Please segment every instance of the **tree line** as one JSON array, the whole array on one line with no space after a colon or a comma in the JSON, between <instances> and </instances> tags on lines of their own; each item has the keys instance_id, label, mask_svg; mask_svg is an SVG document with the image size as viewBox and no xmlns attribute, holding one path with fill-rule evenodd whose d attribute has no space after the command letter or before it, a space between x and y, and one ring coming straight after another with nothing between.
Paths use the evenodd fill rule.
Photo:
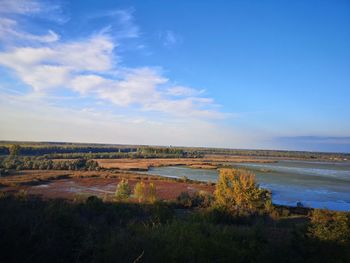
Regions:
<instances>
[{"instance_id":1,"label":"tree line","mask_svg":"<svg viewBox=\"0 0 350 263\"><path fill-rule=\"evenodd\" d=\"M8 157L0 160L0 168L2 172L2 175L7 175L9 174L8 170L12 169L17 170L87 170L91 171L100 169L97 162L93 160L81 159L72 160L56 161L51 160L32 157Z\"/></svg>"},{"instance_id":2,"label":"tree line","mask_svg":"<svg viewBox=\"0 0 350 263\"><path fill-rule=\"evenodd\" d=\"M34 156L42 156L49 159L74 159L87 158L91 159L108 158L112 159L125 158L196 158L203 157L203 155L196 151L186 151L180 148L166 147L155 147L157 148L149 147L130 148L104 147L93 147L83 146L85 147L69 146L22 146L18 144L13 144L7 147L0 145L0 155L8 155L15 156L19 155Z\"/></svg>"}]
</instances>

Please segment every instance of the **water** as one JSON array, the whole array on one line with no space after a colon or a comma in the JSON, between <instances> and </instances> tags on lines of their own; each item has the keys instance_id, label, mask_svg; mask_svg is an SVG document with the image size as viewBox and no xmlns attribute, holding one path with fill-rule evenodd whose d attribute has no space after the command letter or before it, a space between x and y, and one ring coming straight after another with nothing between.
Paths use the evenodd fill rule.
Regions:
<instances>
[{"instance_id":1,"label":"water","mask_svg":"<svg viewBox=\"0 0 350 263\"><path fill-rule=\"evenodd\" d=\"M297 202L301 202L304 206L316 208L326 208L334 210L346 211L350 211L350 162L339 163L325 162L299 161L280 161L276 163L244 163L240 164L234 163L230 164L234 166L247 168L251 170L256 174L256 178L261 187L271 190L273 202L276 204L295 206ZM152 168L146 173L170 177L180 178L184 176L190 179L207 182L207 181L216 182L218 177L218 170L212 170L194 169L180 166L174 166L170 167L164 167Z\"/></svg>"}]
</instances>

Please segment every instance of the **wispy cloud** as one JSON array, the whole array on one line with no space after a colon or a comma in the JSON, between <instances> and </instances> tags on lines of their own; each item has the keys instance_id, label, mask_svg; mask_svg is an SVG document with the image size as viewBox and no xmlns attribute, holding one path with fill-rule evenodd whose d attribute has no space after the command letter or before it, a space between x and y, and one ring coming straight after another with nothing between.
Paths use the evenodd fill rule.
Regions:
<instances>
[{"instance_id":1,"label":"wispy cloud","mask_svg":"<svg viewBox=\"0 0 350 263\"><path fill-rule=\"evenodd\" d=\"M171 30L166 30L159 33L159 38L164 46L169 48L182 43L183 39L180 35Z\"/></svg>"},{"instance_id":2,"label":"wispy cloud","mask_svg":"<svg viewBox=\"0 0 350 263\"><path fill-rule=\"evenodd\" d=\"M1 121L0 131L1 137L7 139L49 141L97 142L108 143L122 143L166 145L211 146L221 146L226 147L233 144L238 147L248 147L253 145L257 142L250 135L216 125L198 118L192 120L167 118L160 121L149 119L139 114L136 116L117 114L107 111L101 111L92 107L88 108L75 109L68 107L53 106L47 101L42 101L40 97L22 96L12 96L0 93L0 123Z\"/></svg>"},{"instance_id":3,"label":"wispy cloud","mask_svg":"<svg viewBox=\"0 0 350 263\"><path fill-rule=\"evenodd\" d=\"M200 90L195 89L187 87L181 86L175 86L173 87L172 87L167 90L167 94L174 96L197 96L202 94L206 91L204 89Z\"/></svg>"},{"instance_id":4,"label":"wispy cloud","mask_svg":"<svg viewBox=\"0 0 350 263\"><path fill-rule=\"evenodd\" d=\"M37 1L17 0L1 0L0 3L0 13L7 14L29 14L38 13L42 11L42 5Z\"/></svg>"},{"instance_id":5,"label":"wispy cloud","mask_svg":"<svg viewBox=\"0 0 350 263\"><path fill-rule=\"evenodd\" d=\"M140 35L140 28L135 22L134 14L134 10L130 8L131 9L126 9L110 10L102 12L98 12L87 16L86 19L93 20L104 18L109 18L108 21L109 24L100 31L104 33L110 34L113 38L117 39L130 38L138 38Z\"/></svg>"},{"instance_id":6,"label":"wispy cloud","mask_svg":"<svg viewBox=\"0 0 350 263\"><path fill-rule=\"evenodd\" d=\"M48 30L48 33L45 35L37 35L25 32L19 28L17 23L15 20L7 18L0 18L0 37L1 41L5 41L8 42L14 39L17 40L19 39L24 40L30 41L47 42L54 42L58 40L60 36L51 30Z\"/></svg>"},{"instance_id":7,"label":"wispy cloud","mask_svg":"<svg viewBox=\"0 0 350 263\"><path fill-rule=\"evenodd\" d=\"M34 16L42 17L48 20L54 21L60 24L66 23L69 19L67 15L64 15L61 6L53 1L31 0L0 0L0 13L4 16L14 16L18 15L27 16Z\"/></svg>"},{"instance_id":8,"label":"wispy cloud","mask_svg":"<svg viewBox=\"0 0 350 263\"><path fill-rule=\"evenodd\" d=\"M67 41L61 41L55 33L50 30L48 35L42 36L28 33L18 28L15 20L3 20L3 31L11 32L11 36L18 37L18 41L0 53L0 65L13 70L18 78L36 92L43 94L48 94L53 91L67 89L84 98L88 97L94 100L103 100L113 104L119 108L127 108L144 112L158 112L162 114L186 118L220 119L226 116L218 110L213 100L202 96L204 91L185 86L173 85L173 81L162 75L162 69L153 67L131 68L119 65L116 53L118 49L118 41L112 36L117 32L123 32L124 36L130 38L137 37L140 29L135 25L132 10L115 10L95 15L90 19L97 19L102 16L109 16L118 19L118 25L123 25L115 31L107 29L101 31L86 38ZM22 1L20 7L10 6L18 14L29 12ZM168 31L165 39L173 44L177 41L171 31ZM35 12L40 12L40 6L38 6ZM9 35L4 33L3 41ZM28 42L20 41L24 39L32 40Z\"/></svg>"}]
</instances>

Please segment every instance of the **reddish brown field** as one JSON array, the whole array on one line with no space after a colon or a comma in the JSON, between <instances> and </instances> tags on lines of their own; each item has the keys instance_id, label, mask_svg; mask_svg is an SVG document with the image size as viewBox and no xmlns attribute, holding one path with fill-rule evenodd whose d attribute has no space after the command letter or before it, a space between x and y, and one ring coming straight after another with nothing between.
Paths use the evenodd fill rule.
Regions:
<instances>
[{"instance_id":1,"label":"reddish brown field","mask_svg":"<svg viewBox=\"0 0 350 263\"><path fill-rule=\"evenodd\" d=\"M72 179L67 179L52 181L47 184L34 186L22 186L21 189L26 190L27 194L39 195L45 198L63 198L72 200L80 196L85 197L91 195L101 196L102 198L106 196L110 197L114 196L117 185L120 182L121 178L111 178L107 179L99 178L74 178ZM181 192L188 192L193 193L201 190L211 192L213 191L213 186L209 186L205 184L193 184L173 181L157 180L148 179L143 180L146 185L146 190L151 182L156 186L157 197L162 200L175 200L177 196L179 196ZM142 181L136 179L129 179L128 182L132 190L136 183Z\"/></svg>"},{"instance_id":2,"label":"reddish brown field","mask_svg":"<svg viewBox=\"0 0 350 263\"><path fill-rule=\"evenodd\" d=\"M97 195L102 197L114 195L118 182L122 179L127 179L132 189L137 181L144 180L147 184L153 182L157 189L157 194L160 199L172 200L176 198L180 193L185 191L189 192L204 191L213 192L214 186L210 184L190 182L186 182L179 180L157 176L142 175L130 171L147 170L151 167L182 165L194 168L211 169L217 169L220 164L231 162L273 162L273 160L236 156L220 156L210 155L203 158L199 158L191 159L187 158L159 159L96 159L100 166L108 170L102 171L72 171L50 170L20 171L13 175L4 177L0 177L0 191L13 192L24 190L27 194L40 195L46 198L58 198L73 199L79 196Z\"/></svg>"},{"instance_id":3,"label":"reddish brown field","mask_svg":"<svg viewBox=\"0 0 350 263\"><path fill-rule=\"evenodd\" d=\"M202 190L202 191L213 192L214 186L210 184L200 183L189 183L169 178L165 178L156 176L150 176L128 173L94 172L81 171L22 171L17 175L0 178L0 182L3 186L0 191L15 193L20 191L24 191L29 195L38 195L44 198L62 198L72 200L78 198L86 198L87 196L94 195L104 198L109 198L113 197L117 186L121 179L127 179L132 190L137 182L144 181L147 189L151 181L156 187L156 192L159 199L164 200L175 200L178 195L182 192L188 192L192 193Z\"/></svg>"}]
</instances>

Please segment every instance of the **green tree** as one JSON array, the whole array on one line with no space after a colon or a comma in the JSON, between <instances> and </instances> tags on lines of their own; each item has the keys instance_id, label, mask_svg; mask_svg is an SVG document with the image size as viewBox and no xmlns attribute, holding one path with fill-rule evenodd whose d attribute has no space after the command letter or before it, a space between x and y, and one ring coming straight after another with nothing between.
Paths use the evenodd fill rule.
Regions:
<instances>
[{"instance_id":1,"label":"green tree","mask_svg":"<svg viewBox=\"0 0 350 263\"><path fill-rule=\"evenodd\" d=\"M215 201L216 205L224 208L230 211L237 211L252 212L256 210L257 208L264 207L265 203L269 201L270 199L268 192L259 188L255 181L255 176L253 173L243 169L220 169L219 179L214 193Z\"/></svg>"},{"instance_id":2,"label":"green tree","mask_svg":"<svg viewBox=\"0 0 350 263\"><path fill-rule=\"evenodd\" d=\"M125 200L129 198L131 194L131 190L127 180L123 179L122 179L118 185L116 191L115 196L117 200Z\"/></svg>"},{"instance_id":3,"label":"green tree","mask_svg":"<svg viewBox=\"0 0 350 263\"><path fill-rule=\"evenodd\" d=\"M151 183L149 184L148 195L148 200L150 203L154 203L156 202L158 198L157 199L156 186L155 187L154 183Z\"/></svg>"},{"instance_id":4,"label":"green tree","mask_svg":"<svg viewBox=\"0 0 350 263\"><path fill-rule=\"evenodd\" d=\"M20 153L20 149L21 149L20 145L14 144L12 144L9 148L9 152L10 156L14 157L19 155Z\"/></svg>"},{"instance_id":5,"label":"green tree","mask_svg":"<svg viewBox=\"0 0 350 263\"><path fill-rule=\"evenodd\" d=\"M134 194L135 196L138 200L140 202L144 201L145 197L145 183L141 181L141 182L136 183L135 187L134 188Z\"/></svg>"}]
</instances>

